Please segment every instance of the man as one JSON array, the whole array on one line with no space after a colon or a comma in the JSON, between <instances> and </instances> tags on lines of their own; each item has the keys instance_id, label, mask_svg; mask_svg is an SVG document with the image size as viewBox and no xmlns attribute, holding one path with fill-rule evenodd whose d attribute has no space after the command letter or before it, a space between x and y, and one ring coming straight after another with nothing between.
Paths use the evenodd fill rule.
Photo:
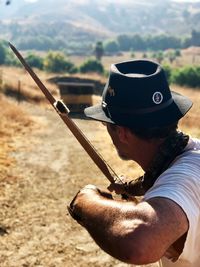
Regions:
<instances>
[{"instance_id":1,"label":"man","mask_svg":"<svg viewBox=\"0 0 200 267\"><path fill-rule=\"evenodd\" d=\"M72 217L86 229L101 248L112 256L127 263L140 265L152 263L162 259L163 266L194 267L200 266L200 141L192 138L177 130L177 123L187 112L192 107L192 102L186 97L174 92L170 91L163 68L157 63L145 60L135 60L111 65L110 75L103 92L101 104L86 109L85 114L90 118L103 122L106 126L109 134L119 154L122 159L136 161L144 169L144 176L132 181L121 184L116 182L110 185L109 190L131 196L144 195L139 203L135 203L131 198L127 200L115 200L110 192L100 190L93 185L89 185L80 190L71 203L68 209Z\"/></svg>"}]
</instances>

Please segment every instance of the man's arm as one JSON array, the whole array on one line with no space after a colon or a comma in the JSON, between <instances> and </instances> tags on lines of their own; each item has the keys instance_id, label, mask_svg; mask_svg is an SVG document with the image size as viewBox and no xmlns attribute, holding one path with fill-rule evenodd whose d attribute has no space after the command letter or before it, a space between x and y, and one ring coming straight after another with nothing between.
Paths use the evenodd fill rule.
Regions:
<instances>
[{"instance_id":1,"label":"man's arm","mask_svg":"<svg viewBox=\"0 0 200 267\"><path fill-rule=\"evenodd\" d=\"M146 202L142 202L137 205L130 201L117 200L113 200L111 195L108 192L106 195L94 186L85 186L77 195L70 207L70 214L75 217L82 226L85 227L97 244L106 252L112 256L122 261L133 264L146 264L154 262L160 259L168 248L188 230L188 223L186 215L183 211L177 204L170 200L165 198L153 198Z\"/></svg>"}]
</instances>

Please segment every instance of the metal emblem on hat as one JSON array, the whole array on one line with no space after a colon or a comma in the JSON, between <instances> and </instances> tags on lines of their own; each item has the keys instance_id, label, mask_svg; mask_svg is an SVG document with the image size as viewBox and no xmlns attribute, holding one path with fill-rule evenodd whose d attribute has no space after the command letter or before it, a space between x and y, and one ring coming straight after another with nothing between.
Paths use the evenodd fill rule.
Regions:
<instances>
[{"instance_id":1,"label":"metal emblem on hat","mask_svg":"<svg viewBox=\"0 0 200 267\"><path fill-rule=\"evenodd\" d=\"M108 93L109 91L110 96L115 96L115 92L114 89L109 86L108 89Z\"/></svg>"},{"instance_id":2,"label":"metal emblem on hat","mask_svg":"<svg viewBox=\"0 0 200 267\"><path fill-rule=\"evenodd\" d=\"M162 103L163 99L163 96L161 92L155 92L152 97L152 99L155 104L159 104Z\"/></svg>"}]
</instances>

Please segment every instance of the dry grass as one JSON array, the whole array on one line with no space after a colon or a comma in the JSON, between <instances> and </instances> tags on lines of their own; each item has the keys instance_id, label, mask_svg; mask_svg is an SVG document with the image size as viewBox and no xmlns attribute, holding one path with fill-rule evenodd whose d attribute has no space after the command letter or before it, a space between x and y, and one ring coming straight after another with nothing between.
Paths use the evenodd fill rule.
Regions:
<instances>
[{"instance_id":1,"label":"dry grass","mask_svg":"<svg viewBox=\"0 0 200 267\"><path fill-rule=\"evenodd\" d=\"M25 100L39 103L40 102L44 102L45 98L42 92L40 91L35 83L25 70L20 68L8 67L2 67L4 68L0 68L0 73L2 77L3 82L1 87L0 90L2 90L5 94L14 96L19 100ZM59 91L56 85L47 82L47 79L51 77L53 75L37 70L35 72L48 89L49 89L54 96L57 97L59 96Z\"/></svg>"},{"instance_id":2,"label":"dry grass","mask_svg":"<svg viewBox=\"0 0 200 267\"><path fill-rule=\"evenodd\" d=\"M193 106L189 112L186 115L180 122L180 128L192 135L199 137L200 137L200 103L200 89L197 89L195 90L191 88L185 88L177 86L176 85L173 89L178 92L189 97L193 102Z\"/></svg>"},{"instance_id":3,"label":"dry grass","mask_svg":"<svg viewBox=\"0 0 200 267\"><path fill-rule=\"evenodd\" d=\"M10 167L14 164L14 159L10 156L10 152L16 150L16 142L17 138L23 138L25 132L30 131L30 129L33 124L33 122L28 116L15 101L9 100L5 95L13 96L18 101L26 100L30 102L34 102L38 103L46 104L47 102L43 94L37 87L35 83L25 70L21 68L7 67L0 67L0 103L1 109L0 132L0 181L7 180L10 182L14 177L10 177L9 172ZM42 71L36 70L35 72L41 80L56 98L59 98L58 88L53 84L47 82L48 77L49 79L54 74L48 74Z\"/></svg>"},{"instance_id":4,"label":"dry grass","mask_svg":"<svg viewBox=\"0 0 200 267\"><path fill-rule=\"evenodd\" d=\"M6 98L1 94L0 95L1 116L0 125L0 181L4 180L8 173L8 168L14 163L13 159L9 156L9 152L15 149L12 143L13 143L13 139L23 135L32 124L32 120L23 112L15 102L11 101Z\"/></svg>"}]
</instances>

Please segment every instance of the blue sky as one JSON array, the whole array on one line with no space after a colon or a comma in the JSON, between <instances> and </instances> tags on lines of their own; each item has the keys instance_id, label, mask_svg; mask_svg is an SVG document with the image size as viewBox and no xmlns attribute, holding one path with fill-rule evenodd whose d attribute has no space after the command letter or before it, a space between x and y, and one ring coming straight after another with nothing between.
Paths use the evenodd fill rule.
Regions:
<instances>
[{"instance_id":1,"label":"blue sky","mask_svg":"<svg viewBox=\"0 0 200 267\"><path fill-rule=\"evenodd\" d=\"M171 1L182 2L200 2L200 0L173 0ZM27 2L36 2L41 0L24 0ZM161 1L162 1L163 0L161 0Z\"/></svg>"},{"instance_id":2,"label":"blue sky","mask_svg":"<svg viewBox=\"0 0 200 267\"><path fill-rule=\"evenodd\" d=\"M39 0L24 0L27 2L37 2Z\"/></svg>"},{"instance_id":3,"label":"blue sky","mask_svg":"<svg viewBox=\"0 0 200 267\"><path fill-rule=\"evenodd\" d=\"M199 0L176 0L174 1L181 2L199 2Z\"/></svg>"}]
</instances>

